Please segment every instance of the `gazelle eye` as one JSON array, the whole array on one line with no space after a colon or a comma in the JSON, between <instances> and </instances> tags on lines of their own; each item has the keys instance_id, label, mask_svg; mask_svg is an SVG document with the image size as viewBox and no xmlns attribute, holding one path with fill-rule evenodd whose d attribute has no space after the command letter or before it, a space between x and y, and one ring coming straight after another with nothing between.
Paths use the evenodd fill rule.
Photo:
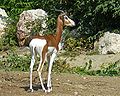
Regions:
<instances>
[{"instance_id":1,"label":"gazelle eye","mask_svg":"<svg viewBox=\"0 0 120 96\"><path fill-rule=\"evenodd\" d=\"M64 19L68 19L68 17L66 16L64 16Z\"/></svg>"}]
</instances>

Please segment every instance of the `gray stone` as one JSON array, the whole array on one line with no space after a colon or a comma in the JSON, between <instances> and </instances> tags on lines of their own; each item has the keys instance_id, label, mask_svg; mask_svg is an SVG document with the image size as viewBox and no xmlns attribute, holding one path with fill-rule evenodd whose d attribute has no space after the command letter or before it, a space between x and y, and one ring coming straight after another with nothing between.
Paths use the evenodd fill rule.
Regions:
<instances>
[{"instance_id":1,"label":"gray stone","mask_svg":"<svg viewBox=\"0 0 120 96\"><path fill-rule=\"evenodd\" d=\"M98 50L100 54L111 54L109 53L114 54L115 54L120 52L120 35L118 34L107 32L106 32L103 37L100 38L98 44Z\"/></svg>"},{"instance_id":2,"label":"gray stone","mask_svg":"<svg viewBox=\"0 0 120 96\"><path fill-rule=\"evenodd\" d=\"M40 9L35 9L37 10L33 9L31 10L23 11L20 15L19 22L17 24L17 30L21 30L27 34L27 33L31 32L31 28L30 27L33 27L31 26L28 28L30 29L26 28L26 22L30 22L36 20L34 19L46 19L44 18L48 15L47 14L44 10ZM42 23L42 27L45 28L46 28L46 25L45 20L44 20L40 23Z\"/></svg>"},{"instance_id":3,"label":"gray stone","mask_svg":"<svg viewBox=\"0 0 120 96\"><path fill-rule=\"evenodd\" d=\"M38 32L41 36L45 30L47 26L46 24L47 14L44 10L40 9L35 9L37 10L33 9L31 10L23 11L20 15L19 22L18 20L17 27L17 36L19 44L19 46L23 46L24 44L24 40L26 37L26 36L30 35L31 32L33 27L32 23L30 23L31 22L37 20L35 19L39 19L41 24L41 26L43 30L42 30L39 32ZM26 26L26 25L29 21L30 25L29 23L29 26Z\"/></svg>"},{"instance_id":4,"label":"gray stone","mask_svg":"<svg viewBox=\"0 0 120 96\"><path fill-rule=\"evenodd\" d=\"M4 28L6 27L7 23L7 18L8 16L4 9L1 9L0 7L0 38L4 33Z\"/></svg>"}]
</instances>

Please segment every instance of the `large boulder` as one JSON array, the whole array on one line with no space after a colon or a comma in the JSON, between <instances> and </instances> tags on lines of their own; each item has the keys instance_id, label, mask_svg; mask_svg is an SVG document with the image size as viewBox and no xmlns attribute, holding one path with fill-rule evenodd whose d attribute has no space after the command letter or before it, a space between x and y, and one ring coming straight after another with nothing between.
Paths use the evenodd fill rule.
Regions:
<instances>
[{"instance_id":1,"label":"large boulder","mask_svg":"<svg viewBox=\"0 0 120 96\"><path fill-rule=\"evenodd\" d=\"M0 38L4 33L4 28L6 27L7 23L7 18L8 16L4 9L1 9L0 7Z\"/></svg>"},{"instance_id":2,"label":"large boulder","mask_svg":"<svg viewBox=\"0 0 120 96\"><path fill-rule=\"evenodd\" d=\"M19 46L23 46L25 41L24 38L25 40L26 36L28 36L31 32L33 27L32 22L36 20L36 19L40 20L42 30L38 33L41 35L43 34L43 30L44 32L46 28L46 22L47 14L44 10L40 9L35 9L37 10L33 9L31 10L23 11L20 15L19 22L17 24L17 35ZM28 23L30 24L27 24Z\"/></svg>"},{"instance_id":3,"label":"large boulder","mask_svg":"<svg viewBox=\"0 0 120 96\"><path fill-rule=\"evenodd\" d=\"M103 37L100 38L98 44L98 50L100 54L115 54L120 52L120 34L110 33L111 32L106 32Z\"/></svg>"}]
</instances>

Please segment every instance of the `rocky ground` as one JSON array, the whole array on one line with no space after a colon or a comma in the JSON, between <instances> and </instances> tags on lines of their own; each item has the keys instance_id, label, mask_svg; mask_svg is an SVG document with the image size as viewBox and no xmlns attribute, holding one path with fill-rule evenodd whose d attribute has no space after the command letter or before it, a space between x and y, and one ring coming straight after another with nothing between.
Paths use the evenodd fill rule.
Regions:
<instances>
[{"instance_id":1,"label":"rocky ground","mask_svg":"<svg viewBox=\"0 0 120 96\"><path fill-rule=\"evenodd\" d=\"M108 77L90 76L80 76L73 74L57 74L53 73L52 76L53 91L49 93L44 93L41 88L37 73L35 71L34 73L33 79L33 83L34 93L28 92L29 86L29 73L27 72L6 72L0 71L0 96L120 96L120 77ZM45 71L43 75L45 76Z\"/></svg>"}]
</instances>

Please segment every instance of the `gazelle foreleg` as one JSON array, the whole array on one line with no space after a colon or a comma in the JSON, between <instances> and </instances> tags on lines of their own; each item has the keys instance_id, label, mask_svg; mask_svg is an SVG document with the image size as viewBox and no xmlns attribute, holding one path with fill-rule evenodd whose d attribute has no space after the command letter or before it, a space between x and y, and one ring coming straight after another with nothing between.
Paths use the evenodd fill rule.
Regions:
<instances>
[{"instance_id":1,"label":"gazelle foreleg","mask_svg":"<svg viewBox=\"0 0 120 96\"><path fill-rule=\"evenodd\" d=\"M44 86L42 78L42 72L45 61L46 60L41 61L43 60L41 59L38 69L37 69L39 77L41 83L42 89L46 92L45 86Z\"/></svg>"},{"instance_id":2,"label":"gazelle foreleg","mask_svg":"<svg viewBox=\"0 0 120 96\"><path fill-rule=\"evenodd\" d=\"M57 53L56 49L54 52L53 50L53 54L51 56L50 61L48 67L48 80L47 84L48 90L47 89L48 92L52 91L51 80L51 72L53 63Z\"/></svg>"},{"instance_id":3,"label":"gazelle foreleg","mask_svg":"<svg viewBox=\"0 0 120 96\"><path fill-rule=\"evenodd\" d=\"M40 63L38 69L37 69L39 76L42 88L46 93L46 90L43 83L42 76L41 78L43 68L47 54L47 46L45 46L41 52L42 52L40 60Z\"/></svg>"}]
</instances>

